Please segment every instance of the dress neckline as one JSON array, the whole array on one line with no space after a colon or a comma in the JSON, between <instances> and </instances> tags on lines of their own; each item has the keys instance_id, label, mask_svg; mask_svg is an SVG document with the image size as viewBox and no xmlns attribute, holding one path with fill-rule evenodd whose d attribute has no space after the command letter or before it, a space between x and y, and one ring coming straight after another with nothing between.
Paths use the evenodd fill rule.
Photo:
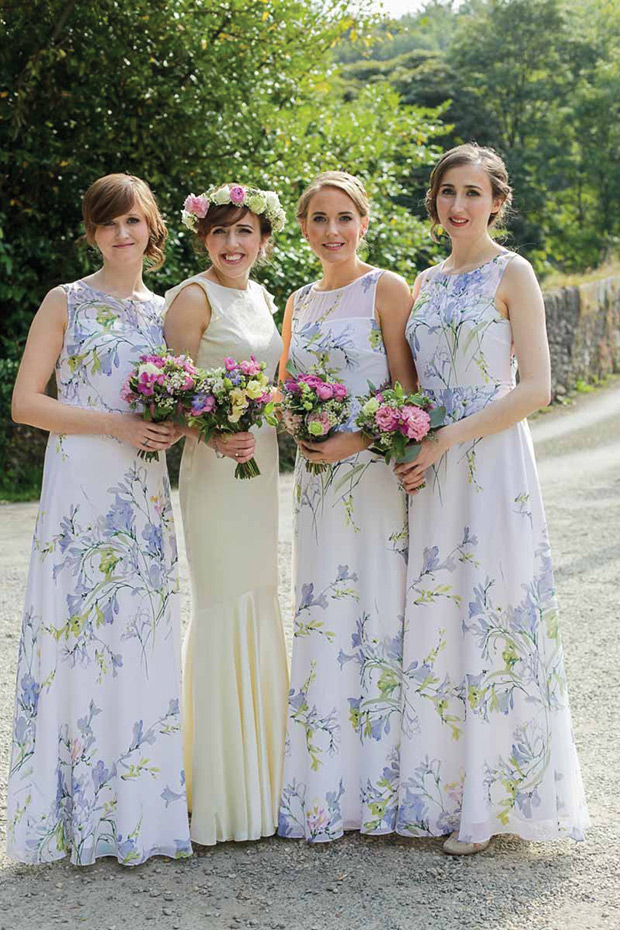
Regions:
<instances>
[{"instance_id":1,"label":"dress neckline","mask_svg":"<svg viewBox=\"0 0 620 930\"><path fill-rule=\"evenodd\" d=\"M153 292L149 292L150 296L146 299L127 297L118 297L120 296L110 294L94 287L83 279L78 279L77 283L83 285L94 293L110 299L123 302L147 304L157 297Z\"/></svg>"},{"instance_id":2,"label":"dress neckline","mask_svg":"<svg viewBox=\"0 0 620 930\"><path fill-rule=\"evenodd\" d=\"M253 279L248 279L248 283L246 288L239 288L229 287L206 277L203 273L199 273L193 276L190 280L194 280L199 279L206 282L211 285L218 287L227 291L232 291L244 294L249 293L251 284L256 283L251 280Z\"/></svg>"},{"instance_id":3,"label":"dress neckline","mask_svg":"<svg viewBox=\"0 0 620 930\"><path fill-rule=\"evenodd\" d=\"M457 277L471 274L492 263L499 258L507 255L516 254L507 249L498 253L491 258L477 266L467 271L455 272L448 272L443 270L443 266L448 259L444 259L438 267L439 273L446 277Z\"/></svg>"},{"instance_id":4,"label":"dress neckline","mask_svg":"<svg viewBox=\"0 0 620 930\"><path fill-rule=\"evenodd\" d=\"M373 268L371 269L347 284L340 287L326 290L317 289L316 282L312 284L312 291L319 294L326 294L335 293L343 290L355 284L367 276L381 269Z\"/></svg>"}]
</instances>

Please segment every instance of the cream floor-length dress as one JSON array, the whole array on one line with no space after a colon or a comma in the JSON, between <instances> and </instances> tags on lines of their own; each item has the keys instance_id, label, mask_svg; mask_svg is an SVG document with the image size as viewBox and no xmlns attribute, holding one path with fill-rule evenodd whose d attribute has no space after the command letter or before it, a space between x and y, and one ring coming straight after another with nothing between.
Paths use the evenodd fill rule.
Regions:
<instances>
[{"instance_id":1,"label":"cream floor-length dress","mask_svg":"<svg viewBox=\"0 0 620 930\"><path fill-rule=\"evenodd\" d=\"M184 644L183 729L188 802L192 814L191 835L198 844L209 845L228 840L245 841L271 835L276 831L286 722L288 678L285 644L277 593L278 496L278 454L275 430L266 426L256 431L256 460L262 474L250 480L234 479L235 461L218 457L209 446L187 438L180 472L180 497L192 592L192 618ZM213 314L198 351L196 365L206 369L220 367L227 355L242 361L252 355L267 363L268 374L275 373L283 345L273 320L273 302L262 286L250 281L246 290L227 288L197 274L166 293L167 307L188 284L197 284L204 289Z\"/></svg>"}]
</instances>

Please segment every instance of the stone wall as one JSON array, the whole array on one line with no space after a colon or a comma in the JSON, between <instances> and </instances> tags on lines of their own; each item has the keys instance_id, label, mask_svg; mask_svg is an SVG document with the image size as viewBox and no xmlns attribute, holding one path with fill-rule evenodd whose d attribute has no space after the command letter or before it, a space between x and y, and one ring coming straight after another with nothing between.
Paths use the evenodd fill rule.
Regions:
<instances>
[{"instance_id":1,"label":"stone wall","mask_svg":"<svg viewBox=\"0 0 620 930\"><path fill-rule=\"evenodd\" d=\"M571 287L564 287L544 292L547 321L547 328L551 355L552 389L554 398L564 395L576 385L577 381L592 382L620 370L620 276L616 276Z\"/></svg>"}]
</instances>

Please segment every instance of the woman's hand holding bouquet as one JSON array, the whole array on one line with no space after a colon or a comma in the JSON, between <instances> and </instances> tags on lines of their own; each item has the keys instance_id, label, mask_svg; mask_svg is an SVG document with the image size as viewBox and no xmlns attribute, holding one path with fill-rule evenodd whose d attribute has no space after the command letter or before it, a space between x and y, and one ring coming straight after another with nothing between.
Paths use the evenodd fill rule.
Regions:
<instances>
[{"instance_id":1,"label":"woman's hand holding bouquet","mask_svg":"<svg viewBox=\"0 0 620 930\"><path fill-rule=\"evenodd\" d=\"M260 426L264 422L271 426L277 425L273 402L274 388L265 374L266 364L251 356L249 360L237 361L231 357L225 358L223 367L206 371L199 370L195 391L193 395L187 420L188 426L199 431L200 438L206 442L214 439L216 452L222 451L232 457L233 453L225 447L232 444L227 434L247 433L252 426ZM245 445L238 445L240 451L234 453L237 464L235 471L235 478L246 479L256 477L261 473L253 456L248 461L238 461L244 457Z\"/></svg>"},{"instance_id":2,"label":"woman's hand holding bouquet","mask_svg":"<svg viewBox=\"0 0 620 930\"><path fill-rule=\"evenodd\" d=\"M371 384L369 394L360 399L361 405L360 411L356 419L356 424L372 442L369 450L384 457L388 463L393 459L400 464L413 462L421 452L423 440L433 440L435 432L443 425L447 409L442 406L434 406L428 397L421 393L407 394L399 382L395 382L394 386L377 389Z\"/></svg>"},{"instance_id":3,"label":"woman's hand holding bouquet","mask_svg":"<svg viewBox=\"0 0 620 930\"><path fill-rule=\"evenodd\" d=\"M330 381L325 375L311 374L290 375L280 386L282 398L279 405L282 423L286 429L302 447L303 454L307 442L308 451L313 452L313 444L326 442L341 425L347 421L349 415L350 401L346 386L337 381ZM329 467L328 463L306 460L306 470L317 475Z\"/></svg>"},{"instance_id":4,"label":"woman's hand holding bouquet","mask_svg":"<svg viewBox=\"0 0 620 930\"><path fill-rule=\"evenodd\" d=\"M158 352L140 356L139 361L121 388L121 396L128 404L131 409L140 413L143 420L153 423L184 423L186 413L190 409L196 386L197 370L190 359L185 356L173 356L162 347ZM157 441L154 437L149 440L148 436L138 454L147 461L159 460L159 451L148 451L148 445Z\"/></svg>"}]
</instances>

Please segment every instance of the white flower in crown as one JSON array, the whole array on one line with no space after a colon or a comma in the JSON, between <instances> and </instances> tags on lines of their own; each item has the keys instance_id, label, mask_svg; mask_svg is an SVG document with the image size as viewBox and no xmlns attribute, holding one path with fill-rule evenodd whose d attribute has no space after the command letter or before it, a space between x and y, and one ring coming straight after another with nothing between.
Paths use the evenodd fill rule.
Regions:
<instances>
[{"instance_id":1,"label":"white flower in crown","mask_svg":"<svg viewBox=\"0 0 620 930\"><path fill-rule=\"evenodd\" d=\"M187 197L182 212L182 222L189 229L196 232L198 219L204 218L207 214L210 204L219 206L231 203L240 206L245 206L257 215L265 215L270 221L273 231L277 233L284 227L286 218L276 192L246 187L236 184L211 187L206 193L196 196L192 193Z\"/></svg>"},{"instance_id":2,"label":"white flower in crown","mask_svg":"<svg viewBox=\"0 0 620 930\"><path fill-rule=\"evenodd\" d=\"M210 201L215 205L223 205L231 202L230 195L230 186L226 185L219 188L211 188L207 195Z\"/></svg>"}]
</instances>

